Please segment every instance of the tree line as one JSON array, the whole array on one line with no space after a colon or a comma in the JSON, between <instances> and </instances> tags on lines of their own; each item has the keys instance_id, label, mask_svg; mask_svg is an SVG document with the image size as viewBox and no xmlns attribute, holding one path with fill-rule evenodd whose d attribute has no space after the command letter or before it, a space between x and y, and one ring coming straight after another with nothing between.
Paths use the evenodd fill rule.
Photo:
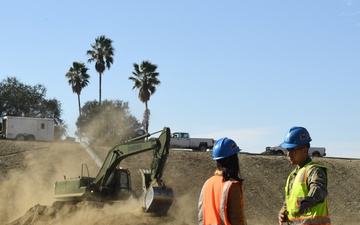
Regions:
<instances>
[{"instance_id":1,"label":"tree line","mask_svg":"<svg viewBox=\"0 0 360 225\"><path fill-rule=\"evenodd\" d=\"M47 90L45 86L38 84L33 86L25 84L21 82L15 77L8 77L0 83L0 113L1 117L6 115L9 116L30 117L45 118L53 118L55 125L55 139L59 139L66 134L67 127L63 119L61 118L62 114L61 104L60 101L55 98L51 99L46 99L46 94Z\"/></svg>"},{"instance_id":2,"label":"tree line","mask_svg":"<svg viewBox=\"0 0 360 225\"><path fill-rule=\"evenodd\" d=\"M139 128L143 127L147 133L149 129L150 113L148 106L149 99L156 91L156 86L161 83L158 78L157 65L153 64L149 61L142 61L141 64L133 63L134 70L128 78L134 82L132 89L138 89L138 97L141 102L145 104L145 108L141 124L130 112L128 103L117 100L108 100L102 101L102 78L106 69L109 70L114 62L114 49L112 40L103 35L95 38L95 43L91 44L91 49L86 51L86 55L89 56L87 63L95 63L95 69L99 76L99 100L90 101L81 106L81 91L90 84L90 76L88 72L89 68L83 62L75 61L65 75L73 93L77 95L79 115L76 124L77 128L76 135L79 137L86 137L92 141L100 141L101 139L107 143L112 140L117 141L122 140L131 136L133 131ZM55 98L49 100L45 99L46 89L43 85L28 86L22 83L15 77L9 77L0 83L0 111L1 115L43 117L54 118L56 126L56 136L60 138L66 134L67 126L61 118L62 112L60 102ZM27 104L17 104L22 102Z\"/></svg>"}]
</instances>

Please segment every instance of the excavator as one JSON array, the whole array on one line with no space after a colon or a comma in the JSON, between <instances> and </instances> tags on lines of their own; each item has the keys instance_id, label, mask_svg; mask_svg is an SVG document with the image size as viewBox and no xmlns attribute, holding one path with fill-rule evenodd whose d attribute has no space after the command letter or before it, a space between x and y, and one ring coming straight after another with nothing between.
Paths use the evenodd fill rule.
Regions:
<instances>
[{"instance_id":1,"label":"excavator","mask_svg":"<svg viewBox=\"0 0 360 225\"><path fill-rule=\"evenodd\" d=\"M124 141L110 149L96 177L90 177L86 164L83 164L81 168L81 175L74 178L65 178L55 182L54 197L60 201L72 201L93 200L106 202L127 200L131 197L133 192L131 188L130 175L130 171L120 167L120 162L127 157L133 155L153 150L153 159L150 165L150 170L140 170L142 177L142 207L145 212L160 215L166 215L173 201L173 192L171 188L166 187L162 179L163 172L169 151L170 137L170 128L165 127L161 130L151 134L147 133L129 140ZM160 133L159 138L150 137L156 133Z\"/></svg>"}]
</instances>

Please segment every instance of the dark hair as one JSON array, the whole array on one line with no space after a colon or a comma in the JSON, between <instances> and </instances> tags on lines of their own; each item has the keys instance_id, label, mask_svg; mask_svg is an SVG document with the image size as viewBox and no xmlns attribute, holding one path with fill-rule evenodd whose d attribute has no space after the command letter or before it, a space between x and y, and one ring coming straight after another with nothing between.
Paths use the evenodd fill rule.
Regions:
<instances>
[{"instance_id":1,"label":"dark hair","mask_svg":"<svg viewBox=\"0 0 360 225\"><path fill-rule=\"evenodd\" d=\"M299 145L305 147L309 149L310 147L310 143L307 143L303 145Z\"/></svg>"},{"instance_id":2,"label":"dark hair","mask_svg":"<svg viewBox=\"0 0 360 225\"><path fill-rule=\"evenodd\" d=\"M223 180L226 181L231 179L229 178L231 178L237 181L242 182L243 180L241 177L239 165L239 161L237 153L226 158L216 160L217 164L217 169L222 171L223 175Z\"/></svg>"}]
</instances>

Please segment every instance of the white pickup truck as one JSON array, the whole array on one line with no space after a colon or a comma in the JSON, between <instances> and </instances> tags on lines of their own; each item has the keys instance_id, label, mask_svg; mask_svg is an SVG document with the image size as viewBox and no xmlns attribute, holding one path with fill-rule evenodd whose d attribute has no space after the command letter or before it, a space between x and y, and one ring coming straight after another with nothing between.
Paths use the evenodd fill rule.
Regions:
<instances>
[{"instance_id":1,"label":"white pickup truck","mask_svg":"<svg viewBox=\"0 0 360 225\"><path fill-rule=\"evenodd\" d=\"M215 140L210 138L190 138L190 137L189 133L181 132L175 132L171 134L170 147L170 148L174 148L191 149L194 151L205 151L208 149L212 149L215 142Z\"/></svg>"},{"instance_id":2,"label":"white pickup truck","mask_svg":"<svg viewBox=\"0 0 360 225\"><path fill-rule=\"evenodd\" d=\"M326 148L324 147L310 147L308 152L310 157L321 157L326 156ZM279 145L278 146L270 147L271 146L266 147L266 149L265 154L278 155L285 155L287 154L287 150L283 148Z\"/></svg>"}]
</instances>

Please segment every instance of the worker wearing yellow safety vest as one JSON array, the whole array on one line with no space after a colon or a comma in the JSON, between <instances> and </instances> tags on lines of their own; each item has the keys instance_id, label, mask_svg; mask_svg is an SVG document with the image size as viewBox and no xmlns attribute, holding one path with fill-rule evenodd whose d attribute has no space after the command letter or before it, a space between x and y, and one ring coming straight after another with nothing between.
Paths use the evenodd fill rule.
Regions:
<instances>
[{"instance_id":1,"label":"worker wearing yellow safety vest","mask_svg":"<svg viewBox=\"0 0 360 225\"><path fill-rule=\"evenodd\" d=\"M281 146L287 149L287 156L292 164L296 165L296 168L288 176L285 188L285 200L283 206L278 215L279 223L281 225L287 222L296 225L330 225L331 223L328 213L328 201L327 197L328 193L327 188L327 168L321 165L314 163L308 154L311 138L309 133L304 127L292 127L287 133Z\"/></svg>"},{"instance_id":2,"label":"worker wearing yellow safety vest","mask_svg":"<svg viewBox=\"0 0 360 225\"><path fill-rule=\"evenodd\" d=\"M240 173L238 157L237 153L241 150L232 139L226 138L220 138L215 144L213 148L213 160L216 160L217 167L213 176L206 180L202 188L199 199L198 212L198 221L199 225L246 225L245 210L244 199L242 187L242 179Z\"/></svg>"}]
</instances>

